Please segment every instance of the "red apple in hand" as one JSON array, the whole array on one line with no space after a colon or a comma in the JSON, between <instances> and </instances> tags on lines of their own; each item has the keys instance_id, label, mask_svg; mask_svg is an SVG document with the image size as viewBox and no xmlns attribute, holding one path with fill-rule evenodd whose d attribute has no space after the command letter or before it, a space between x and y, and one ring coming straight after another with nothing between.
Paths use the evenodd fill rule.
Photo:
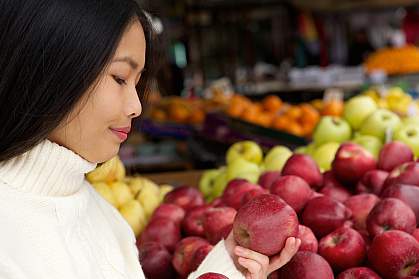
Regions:
<instances>
[{"instance_id":1,"label":"red apple in hand","mask_svg":"<svg viewBox=\"0 0 419 279\"><path fill-rule=\"evenodd\" d=\"M179 242L176 247L172 261L172 263L179 275L186 278L188 274L192 272L195 265L194 266L195 255L198 249L209 244L207 241L199 237L186 237Z\"/></svg>"},{"instance_id":2,"label":"red apple in hand","mask_svg":"<svg viewBox=\"0 0 419 279\"><path fill-rule=\"evenodd\" d=\"M271 186L275 180L279 178L281 176L281 172L277 171L269 171L265 172L259 177L258 184L263 188L269 191Z\"/></svg>"},{"instance_id":3,"label":"red apple in hand","mask_svg":"<svg viewBox=\"0 0 419 279\"><path fill-rule=\"evenodd\" d=\"M395 184L386 188L381 194L382 198L386 198L390 197L399 199L404 202L409 206L410 206L416 216L417 224L419 223L419 187L410 185L399 184Z\"/></svg>"},{"instance_id":4,"label":"red apple in hand","mask_svg":"<svg viewBox=\"0 0 419 279\"><path fill-rule=\"evenodd\" d=\"M143 245L148 242L156 242L162 245L171 252L173 252L176 245L181 239L181 235L180 228L173 220L166 218L155 218L157 219L152 219L146 227L145 230L141 233L139 241L140 245Z\"/></svg>"},{"instance_id":5,"label":"red apple in hand","mask_svg":"<svg viewBox=\"0 0 419 279\"><path fill-rule=\"evenodd\" d=\"M328 197L319 197L311 200L307 203L302 213L302 223L312 229L312 230L317 237L320 238L330 233L338 228L344 224L351 216L351 212L341 203Z\"/></svg>"},{"instance_id":6,"label":"red apple in hand","mask_svg":"<svg viewBox=\"0 0 419 279\"><path fill-rule=\"evenodd\" d=\"M211 208L206 211L204 216L203 225L206 237L210 243L214 245L222 239L227 237L231 230L233 222L237 212L234 208L226 207L219 207L217 208Z\"/></svg>"},{"instance_id":7,"label":"red apple in hand","mask_svg":"<svg viewBox=\"0 0 419 279\"><path fill-rule=\"evenodd\" d=\"M366 231L367 227L366 224L366 220L369 214L374 207L379 201L379 199L376 195L364 193L350 197L344 204L347 208L351 210L352 214L351 220L352 220L354 224L354 228L360 231Z\"/></svg>"},{"instance_id":8,"label":"red apple in hand","mask_svg":"<svg viewBox=\"0 0 419 279\"><path fill-rule=\"evenodd\" d=\"M345 272L340 273L337 279L381 279L381 277L372 270L366 267L356 267L343 271Z\"/></svg>"},{"instance_id":9,"label":"red apple in hand","mask_svg":"<svg viewBox=\"0 0 419 279\"><path fill-rule=\"evenodd\" d=\"M293 175L298 176L304 179L312 188L316 189L322 186L323 181L323 177L318 166L314 160L310 156L301 154L293 154L287 161L282 171L282 175Z\"/></svg>"},{"instance_id":10,"label":"red apple in hand","mask_svg":"<svg viewBox=\"0 0 419 279\"><path fill-rule=\"evenodd\" d=\"M260 187L261 186L248 182L247 180L241 179L234 179L228 183L223 193L222 198L223 203L227 206L236 209L236 210L240 208L242 199L245 194L249 191Z\"/></svg>"},{"instance_id":11,"label":"red apple in hand","mask_svg":"<svg viewBox=\"0 0 419 279\"><path fill-rule=\"evenodd\" d=\"M303 225L299 225L299 228L297 238L301 240L301 244L299 248L299 251L309 251L315 253L317 253L318 249L318 242L314 234L311 229Z\"/></svg>"},{"instance_id":12,"label":"red apple in hand","mask_svg":"<svg viewBox=\"0 0 419 279\"><path fill-rule=\"evenodd\" d=\"M279 178L272 184L271 189L271 194L277 195L292 207L297 213L303 209L305 205L310 199L313 193L313 191L307 183L301 178L297 176L291 175L287 175Z\"/></svg>"},{"instance_id":13,"label":"red apple in hand","mask_svg":"<svg viewBox=\"0 0 419 279\"><path fill-rule=\"evenodd\" d=\"M404 163L409 162L414 160L414 155L412 151L409 146L399 141L393 141L385 144L382 148L379 155L378 166L379 169L389 172L393 170L396 167Z\"/></svg>"},{"instance_id":14,"label":"red apple in hand","mask_svg":"<svg viewBox=\"0 0 419 279\"><path fill-rule=\"evenodd\" d=\"M280 198L274 195L266 194L257 197L247 203L239 209L233 224L233 228L234 238L240 246L250 249L268 256L274 255L280 252L283 248L288 237L296 237L298 233L298 217L294 210Z\"/></svg>"},{"instance_id":15,"label":"red apple in hand","mask_svg":"<svg viewBox=\"0 0 419 279\"><path fill-rule=\"evenodd\" d=\"M162 218L160 217L172 219L176 224L180 225L182 221L185 216L185 211L180 207L174 204L161 204L154 212L152 215L151 219Z\"/></svg>"},{"instance_id":16,"label":"red apple in hand","mask_svg":"<svg viewBox=\"0 0 419 279\"><path fill-rule=\"evenodd\" d=\"M280 279L333 279L334 277L333 272L329 264L324 258L317 254L311 252L305 251L300 251L284 266L277 271L278 277Z\"/></svg>"},{"instance_id":17,"label":"red apple in hand","mask_svg":"<svg viewBox=\"0 0 419 279\"><path fill-rule=\"evenodd\" d=\"M210 273L206 273L201 275L196 279L229 279L229 278L221 274L217 273L212 273L212 272Z\"/></svg>"},{"instance_id":18,"label":"red apple in hand","mask_svg":"<svg viewBox=\"0 0 419 279\"><path fill-rule=\"evenodd\" d=\"M174 278L174 270L172 264L172 257L168 250L158 243L156 242L149 242L138 246L139 254L139 259L144 273L147 278L164 279Z\"/></svg>"},{"instance_id":19,"label":"red apple in hand","mask_svg":"<svg viewBox=\"0 0 419 279\"><path fill-rule=\"evenodd\" d=\"M204 204L204 199L201 193L197 188L186 186L182 186L176 188L170 192L165 196L164 203L175 204L181 207L186 211L187 211L195 207L200 206Z\"/></svg>"},{"instance_id":20,"label":"red apple in hand","mask_svg":"<svg viewBox=\"0 0 419 279\"><path fill-rule=\"evenodd\" d=\"M319 243L319 254L328 261L335 270L339 271L360 265L363 261L366 255L366 245L362 236L358 232L353 229L345 227L341 227L330 234L322 238Z\"/></svg>"},{"instance_id":21,"label":"red apple in hand","mask_svg":"<svg viewBox=\"0 0 419 279\"><path fill-rule=\"evenodd\" d=\"M405 232L396 230L392 230L383 233L375 237L368 252L368 258L371 265L379 274L385 278L402 278L411 275L416 275L419 271L419 244L414 237Z\"/></svg>"},{"instance_id":22,"label":"red apple in hand","mask_svg":"<svg viewBox=\"0 0 419 279\"><path fill-rule=\"evenodd\" d=\"M366 172L358 183L356 187L357 194L358 193L371 193L376 195L380 195L381 192L385 181L390 173L380 170L372 170L367 172Z\"/></svg>"},{"instance_id":23,"label":"red apple in hand","mask_svg":"<svg viewBox=\"0 0 419 279\"><path fill-rule=\"evenodd\" d=\"M188 236L198 236L205 237L205 233L203 224L204 222L204 215L206 210L210 208L208 205L202 205L189 210L184 219L182 223L182 229L185 235Z\"/></svg>"},{"instance_id":24,"label":"red apple in hand","mask_svg":"<svg viewBox=\"0 0 419 279\"><path fill-rule=\"evenodd\" d=\"M338 180L344 184L350 186L355 186L365 173L376 168L376 161L372 154L367 151L362 147L356 144L352 143L345 143L340 146L332 163L332 169L333 173Z\"/></svg>"},{"instance_id":25,"label":"red apple in hand","mask_svg":"<svg viewBox=\"0 0 419 279\"><path fill-rule=\"evenodd\" d=\"M387 178L384 183L383 189L384 189L392 185L399 184L405 184L419 186L419 163L417 162L409 162L401 165L392 170Z\"/></svg>"},{"instance_id":26,"label":"red apple in hand","mask_svg":"<svg viewBox=\"0 0 419 279\"><path fill-rule=\"evenodd\" d=\"M377 203L376 205L372 210L367 218L367 229L371 237L374 237L386 231L393 230L400 230L404 231L408 233L412 233L416 227L416 218L414 213L410 207L406 204L400 200L393 198L386 198Z\"/></svg>"}]
</instances>

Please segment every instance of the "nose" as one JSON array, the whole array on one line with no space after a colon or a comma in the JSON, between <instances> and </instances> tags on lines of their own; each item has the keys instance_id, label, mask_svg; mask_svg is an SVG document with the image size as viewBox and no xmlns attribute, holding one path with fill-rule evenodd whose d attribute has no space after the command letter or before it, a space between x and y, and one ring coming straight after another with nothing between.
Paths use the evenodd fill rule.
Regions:
<instances>
[{"instance_id":1,"label":"nose","mask_svg":"<svg viewBox=\"0 0 419 279\"><path fill-rule=\"evenodd\" d=\"M129 91L128 97L129 96L126 107L127 109L127 116L131 118L132 119L140 116L142 111L142 107L141 102L139 98L138 93L134 85Z\"/></svg>"}]
</instances>

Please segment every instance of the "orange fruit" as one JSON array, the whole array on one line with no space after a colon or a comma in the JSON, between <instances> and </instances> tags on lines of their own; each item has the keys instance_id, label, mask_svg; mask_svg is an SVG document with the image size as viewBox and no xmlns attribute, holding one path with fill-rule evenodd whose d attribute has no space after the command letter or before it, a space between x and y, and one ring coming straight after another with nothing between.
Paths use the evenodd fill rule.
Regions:
<instances>
[{"instance_id":1,"label":"orange fruit","mask_svg":"<svg viewBox=\"0 0 419 279\"><path fill-rule=\"evenodd\" d=\"M282 104L282 101L278 96L274 95L269 95L262 100L262 105L265 111L275 112L277 111L281 108Z\"/></svg>"},{"instance_id":2,"label":"orange fruit","mask_svg":"<svg viewBox=\"0 0 419 279\"><path fill-rule=\"evenodd\" d=\"M202 124L204 121L205 117L205 113L201 110L194 110L190 115L189 122L193 124Z\"/></svg>"},{"instance_id":3,"label":"orange fruit","mask_svg":"<svg viewBox=\"0 0 419 279\"><path fill-rule=\"evenodd\" d=\"M324 103L322 111L321 110L322 115L336 116L340 116L343 114L344 106L343 101L333 100L325 103Z\"/></svg>"},{"instance_id":4,"label":"orange fruit","mask_svg":"<svg viewBox=\"0 0 419 279\"><path fill-rule=\"evenodd\" d=\"M289 118L294 119L299 119L302 114L302 113L301 109L297 106L291 106L286 112L286 114Z\"/></svg>"}]
</instances>

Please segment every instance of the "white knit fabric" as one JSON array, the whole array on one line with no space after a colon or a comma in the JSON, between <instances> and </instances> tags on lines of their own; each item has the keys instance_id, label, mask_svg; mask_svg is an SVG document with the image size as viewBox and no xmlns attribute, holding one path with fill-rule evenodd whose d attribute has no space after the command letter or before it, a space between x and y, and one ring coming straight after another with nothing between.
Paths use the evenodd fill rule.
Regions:
<instances>
[{"instance_id":1,"label":"white knit fabric","mask_svg":"<svg viewBox=\"0 0 419 279\"><path fill-rule=\"evenodd\" d=\"M138 252L135 245L135 237L130 227L116 210L97 194L85 179L84 174L94 169L96 164L90 163L71 151L50 141L46 140L22 155L0 164L0 279L7 279L123 279L144 279L138 259ZM207 257L196 273L189 277L194 279L200 274L210 271L222 273L232 279L242 279L243 277L236 269L225 249L224 243L220 242Z\"/></svg>"}]
</instances>

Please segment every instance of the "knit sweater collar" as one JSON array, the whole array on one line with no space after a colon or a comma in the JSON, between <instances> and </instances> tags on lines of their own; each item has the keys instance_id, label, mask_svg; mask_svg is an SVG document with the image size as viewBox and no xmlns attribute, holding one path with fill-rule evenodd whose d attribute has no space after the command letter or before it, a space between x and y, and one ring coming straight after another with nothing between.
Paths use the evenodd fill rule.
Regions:
<instances>
[{"instance_id":1,"label":"knit sweater collar","mask_svg":"<svg viewBox=\"0 0 419 279\"><path fill-rule=\"evenodd\" d=\"M68 196L78 192L83 185L84 175L95 168L96 164L89 162L70 150L66 148L48 140L44 140L32 149L23 154L4 162L0 162L0 182L3 182L19 191L30 193L43 196Z\"/></svg>"}]
</instances>

